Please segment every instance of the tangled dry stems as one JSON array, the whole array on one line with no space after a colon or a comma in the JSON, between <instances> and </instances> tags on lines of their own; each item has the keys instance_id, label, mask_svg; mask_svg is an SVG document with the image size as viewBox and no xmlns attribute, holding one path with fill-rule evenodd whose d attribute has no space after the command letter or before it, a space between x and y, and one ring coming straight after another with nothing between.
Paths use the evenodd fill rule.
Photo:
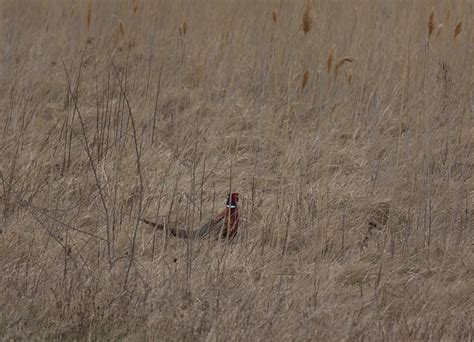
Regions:
<instances>
[{"instance_id":1,"label":"tangled dry stems","mask_svg":"<svg viewBox=\"0 0 474 342\"><path fill-rule=\"evenodd\" d=\"M276 5L265 2L152 2L103 0L68 3L5 1L0 5L8 20L1 21L0 92L0 198L1 214L0 255L0 337L7 339L46 339L215 340L339 340L344 339L391 340L472 340L473 237L472 138L472 27L464 16L472 11L466 3L425 1L407 3L360 1L355 4L305 1L302 18L301 3L285 2ZM139 224L137 217L145 216L168 225L196 226L217 211L229 189L242 193L242 224L237 243L178 241Z\"/></svg>"}]
</instances>

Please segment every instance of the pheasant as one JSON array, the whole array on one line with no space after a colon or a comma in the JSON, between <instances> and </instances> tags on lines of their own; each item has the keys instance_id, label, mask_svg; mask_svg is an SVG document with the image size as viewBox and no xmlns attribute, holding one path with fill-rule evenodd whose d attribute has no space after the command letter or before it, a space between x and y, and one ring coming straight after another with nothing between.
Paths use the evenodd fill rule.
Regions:
<instances>
[{"instance_id":1,"label":"pheasant","mask_svg":"<svg viewBox=\"0 0 474 342\"><path fill-rule=\"evenodd\" d=\"M208 222L204 224L197 229L193 230L182 229L166 227L162 224L159 224L142 218L141 221L158 229L163 230L167 230L173 236L184 239L203 239L211 236L231 239L235 237L237 233L239 225L239 209L237 203L239 200L239 193L232 193L227 195L225 207L221 212Z\"/></svg>"}]
</instances>

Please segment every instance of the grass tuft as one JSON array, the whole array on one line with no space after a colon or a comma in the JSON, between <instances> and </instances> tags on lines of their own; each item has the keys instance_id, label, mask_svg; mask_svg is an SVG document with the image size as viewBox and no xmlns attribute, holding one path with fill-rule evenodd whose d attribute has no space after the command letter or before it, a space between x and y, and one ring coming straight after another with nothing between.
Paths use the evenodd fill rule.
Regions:
<instances>
[{"instance_id":1,"label":"grass tuft","mask_svg":"<svg viewBox=\"0 0 474 342\"><path fill-rule=\"evenodd\" d=\"M158 1L125 0L75 1L0 1L0 12L9 18L1 23L0 91L0 340L258 341L315 340L328 341L472 341L473 238L472 225L474 217L471 98L474 91L470 66L474 26L464 20L470 1L449 2L441 6L434 0L402 1L278 1L276 5L254 0ZM167 228L196 228L225 209L226 194L231 191L240 192L240 228L235 241L174 239ZM159 223L165 231L141 223L140 218ZM451 22L444 17L449 7Z\"/></svg>"}]
</instances>

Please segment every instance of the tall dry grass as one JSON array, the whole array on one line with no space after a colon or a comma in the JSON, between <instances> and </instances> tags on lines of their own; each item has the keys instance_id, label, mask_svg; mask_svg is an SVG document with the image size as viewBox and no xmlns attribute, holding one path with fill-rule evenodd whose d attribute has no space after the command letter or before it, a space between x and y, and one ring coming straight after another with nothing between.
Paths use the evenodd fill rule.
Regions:
<instances>
[{"instance_id":1,"label":"tall dry grass","mask_svg":"<svg viewBox=\"0 0 474 342\"><path fill-rule=\"evenodd\" d=\"M473 243L473 47L472 6L467 2L411 1L198 1L5 1L1 1L0 72L0 191L1 222L0 247L0 335L2 339L255 340L471 340L473 335L474 260ZM140 215L171 225L194 227L218 211L228 191L238 191L242 197L242 223L236 243L175 240L138 223Z\"/></svg>"}]
</instances>

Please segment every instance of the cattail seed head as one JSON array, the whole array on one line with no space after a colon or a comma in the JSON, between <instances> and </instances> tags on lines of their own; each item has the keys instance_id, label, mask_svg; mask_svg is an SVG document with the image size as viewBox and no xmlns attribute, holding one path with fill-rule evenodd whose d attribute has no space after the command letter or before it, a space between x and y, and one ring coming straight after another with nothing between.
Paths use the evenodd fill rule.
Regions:
<instances>
[{"instance_id":1,"label":"cattail seed head","mask_svg":"<svg viewBox=\"0 0 474 342\"><path fill-rule=\"evenodd\" d=\"M306 69L303 75L301 86L301 90L305 90L304 89L306 86L309 79L309 71Z\"/></svg>"},{"instance_id":2,"label":"cattail seed head","mask_svg":"<svg viewBox=\"0 0 474 342\"><path fill-rule=\"evenodd\" d=\"M133 3L133 14L137 14L136 13L138 10L138 0L134 0Z\"/></svg>"},{"instance_id":3,"label":"cattail seed head","mask_svg":"<svg viewBox=\"0 0 474 342\"><path fill-rule=\"evenodd\" d=\"M431 13L428 20L428 32L430 38L435 28L434 12L431 12Z\"/></svg>"},{"instance_id":4,"label":"cattail seed head","mask_svg":"<svg viewBox=\"0 0 474 342\"><path fill-rule=\"evenodd\" d=\"M273 10L272 13L272 18L273 24L276 24L278 19L278 16L276 10Z\"/></svg>"},{"instance_id":5,"label":"cattail seed head","mask_svg":"<svg viewBox=\"0 0 474 342\"><path fill-rule=\"evenodd\" d=\"M182 25L183 36L184 35L186 35L187 29L187 23L186 19L185 19Z\"/></svg>"},{"instance_id":6,"label":"cattail seed head","mask_svg":"<svg viewBox=\"0 0 474 342\"><path fill-rule=\"evenodd\" d=\"M454 38L455 40L460 33L461 33L462 29L462 21L460 21L456 26L454 32Z\"/></svg>"},{"instance_id":7,"label":"cattail seed head","mask_svg":"<svg viewBox=\"0 0 474 342\"><path fill-rule=\"evenodd\" d=\"M329 53L326 63L327 67L327 72L330 73L331 71L334 55L334 48L332 48Z\"/></svg>"},{"instance_id":8,"label":"cattail seed head","mask_svg":"<svg viewBox=\"0 0 474 342\"><path fill-rule=\"evenodd\" d=\"M121 20L119 20L119 31L122 37L123 38L124 38L125 30L124 31L124 26Z\"/></svg>"},{"instance_id":9,"label":"cattail seed head","mask_svg":"<svg viewBox=\"0 0 474 342\"><path fill-rule=\"evenodd\" d=\"M311 8L309 0L305 0L304 12L303 14L302 23L302 27L305 34L306 34L311 30L313 21L312 22Z\"/></svg>"},{"instance_id":10,"label":"cattail seed head","mask_svg":"<svg viewBox=\"0 0 474 342\"><path fill-rule=\"evenodd\" d=\"M92 12L92 0L89 0L87 14L87 29L89 30L91 20Z\"/></svg>"},{"instance_id":11,"label":"cattail seed head","mask_svg":"<svg viewBox=\"0 0 474 342\"><path fill-rule=\"evenodd\" d=\"M187 29L187 21L185 18L184 20L180 27L179 28L179 34L182 38L183 37L186 35Z\"/></svg>"}]
</instances>

